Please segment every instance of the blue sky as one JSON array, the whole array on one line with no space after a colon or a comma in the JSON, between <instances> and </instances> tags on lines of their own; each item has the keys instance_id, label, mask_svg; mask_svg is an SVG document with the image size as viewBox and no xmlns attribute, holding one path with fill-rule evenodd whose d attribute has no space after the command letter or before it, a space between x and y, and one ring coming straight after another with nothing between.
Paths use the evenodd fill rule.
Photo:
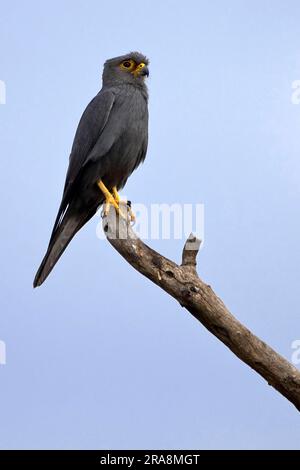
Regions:
<instances>
[{"instance_id":1,"label":"blue sky","mask_svg":"<svg viewBox=\"0 0 300 470\"><path fill-rule=\"evenodd\" d=\"M205 207L205 244L200 254L198 272L211 285L237 318L289 360L292 354L291 342L300 338L299 316L300 228L300 166L299 153L300 105L292 104L292 81L300 79L299 1L163 1L159 5L151 1L26 1L0 2L0 79L6 83L6 105L0 105L1 271L0 339L6 343L7 364L0 367L0 448L95 448L222 449L299 448L300 426L297 410L228 350L172 299L133 270L104 240L96 239L97 218L92 219L74 240L43 287L32 290L32 280L45 249L59 203L74 132L84 107L100 88L102 64L108 58L138 49L150 57L150 141L146 163L129 179L125 193L138 203L203 203ZM179 261L184 240L153 240L150 245L175 261Z\"/></svg>"}]
</instances>

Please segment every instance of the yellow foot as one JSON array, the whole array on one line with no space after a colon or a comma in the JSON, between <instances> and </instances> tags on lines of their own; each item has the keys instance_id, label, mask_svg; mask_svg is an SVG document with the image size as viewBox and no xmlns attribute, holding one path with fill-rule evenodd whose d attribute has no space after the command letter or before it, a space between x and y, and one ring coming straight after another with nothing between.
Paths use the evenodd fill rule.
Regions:
<instances>
[{"instance_id":1,"label":"yellow foot","mask_svg":"<svg viewBox=\"0 0 300 470\"><path fill-rule=\"evenodd\" d=\"M126 219L127 219L127 215L124 214L120 209L120 203L122 203L121 199L119 195L116 187L113 187L112 192L113 193L110 192L101 180L99 180L97 184L99 188L105 197L105 201L103 211L103 215L106 216L108 215L109 211L111 205L115 208L117 213L122 217ZM136 219L134 214L131 208L131 203L129 200L127 203L130 221L134 223Z\"/></svg>"},{"instance_id":2,"label":"yellow foot","mask_svg":"<svg viewBox=\"0 0 300 470\"><path fill-rule=\"evenodd\" d=\"M119 203L106 187L102 181L100 179L97 184L100 189L105 197L105 201L103 211L104 216L107 216L109 212L110 206L111 205L115 208L117 213L124 218L126 218L120 209L119 204Z\"/></svg>"}]
</instances>

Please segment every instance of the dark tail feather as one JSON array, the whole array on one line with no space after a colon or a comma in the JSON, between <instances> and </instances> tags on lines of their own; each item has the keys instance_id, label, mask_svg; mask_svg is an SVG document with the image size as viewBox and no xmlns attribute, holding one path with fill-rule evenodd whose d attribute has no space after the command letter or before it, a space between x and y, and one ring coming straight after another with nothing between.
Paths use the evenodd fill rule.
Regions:
<instances>
[{"instance_id":1,"label":"dark tail feather","mask_svg":"<svg viewBox=\"0 0 300 470\"><path fill-rule=\"evenodd\" d=\"M60 224L54 232L51 237L48 249L37 272L33 283L33 287L40 286L48 276L70 242L79 229L88 221L93 214L69 214L69 208L63 218Z\"/></svg>"}]
</instances>

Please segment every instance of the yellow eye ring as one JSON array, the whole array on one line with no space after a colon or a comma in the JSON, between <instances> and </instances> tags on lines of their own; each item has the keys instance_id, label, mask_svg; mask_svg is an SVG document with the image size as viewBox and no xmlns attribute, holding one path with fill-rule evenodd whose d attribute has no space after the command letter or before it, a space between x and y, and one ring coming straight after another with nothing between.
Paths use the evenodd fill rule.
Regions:
<instances>
[{"instance_id":1,"label":"yellow eye ring","mask_svg":"<svg viewBox=\"0 0 300 470\"><path fill-rule=\"evenodd\" d=\"M135 65L135 62L131 59L127 59L123 61L120 65L120 67L124 70L125 70L129 71L133 69Z\"/></svg>"}]
</instances>

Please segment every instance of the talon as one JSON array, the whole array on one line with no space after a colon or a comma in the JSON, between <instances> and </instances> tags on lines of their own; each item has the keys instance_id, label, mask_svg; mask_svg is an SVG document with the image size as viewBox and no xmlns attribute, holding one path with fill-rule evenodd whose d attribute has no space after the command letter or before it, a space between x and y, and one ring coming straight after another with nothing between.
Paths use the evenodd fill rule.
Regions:
<instances>
[{"instance_id":1,"label":"talon","mask_svg":"<svg viewBox=\"0 0 300 470\"><path fill-rule=\"evenodd\" d=\"M112 202L108 199L106 199L103 209L103 215L105 218L108 214L110 209L110 207L112 204ZM117 212L119 208L118 209L116 208Z\"/></svg>"}]
</instances>

